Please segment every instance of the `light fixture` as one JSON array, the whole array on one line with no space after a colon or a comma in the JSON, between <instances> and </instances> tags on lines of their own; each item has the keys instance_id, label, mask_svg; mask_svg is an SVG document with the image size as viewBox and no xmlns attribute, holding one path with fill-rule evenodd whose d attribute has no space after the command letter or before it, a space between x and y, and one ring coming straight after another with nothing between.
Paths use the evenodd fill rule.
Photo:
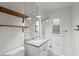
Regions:
<instances>
[{"instance_id":1,"label":"light fixture","mask_svg":"<svg viewBox=\"0 0 79 59\"><path fill-rule=\"evenodd\" d=\"M46 22L49 22L49 20L46 20Z\"/></svg>"},{"instance_id":2,"label":"light fixture","mask_svg":"<svg viewBox=\"0 0 79 59\"><path fill-rule=\"evenodd\" d=\"M35 17L40 18L42 16L37 16Z\"/></svg>"},{"instance_id":3,"label":"light fixture","mask_svg":"<svg viewBox=\"0 0 79 59\"><path fill-rule=\"evenodd\" d=\"M29 17L26 19L30 20L33 18Z\"/></svg>"}]
</instances>

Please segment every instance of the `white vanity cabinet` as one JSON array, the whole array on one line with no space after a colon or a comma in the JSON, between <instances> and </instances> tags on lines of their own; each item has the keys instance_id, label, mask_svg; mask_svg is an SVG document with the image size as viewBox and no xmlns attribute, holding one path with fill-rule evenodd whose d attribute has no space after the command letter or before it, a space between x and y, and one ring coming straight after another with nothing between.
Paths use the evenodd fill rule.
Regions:
<instances>
[{"instance_id":1,"label":"white vanity cabinet","mask_svg":"<svg viewBox=\"0 0 79 59\"><path fill-rule=\"evenodd\" d=\"M48 40L44 40L46 41L42 40L40 43L39 39L37 44L37 42L33 42L36 40L32 40L30 41L25 43L25 53L24 51L26 57L27 56L46 56L47 54L47 52Z\"/></svg>"},{"instance_id":2,"label":"white vanity cabinet","mask_svg":"<svg viewBox=\"0 0 79 59\"><path fill-rule=\"evenodd\" d=\"M47 54L47 50L46 52L43 48L43 50L40 54L39 52L39 56L46 56Z\"/></svg>"}]
</instances>

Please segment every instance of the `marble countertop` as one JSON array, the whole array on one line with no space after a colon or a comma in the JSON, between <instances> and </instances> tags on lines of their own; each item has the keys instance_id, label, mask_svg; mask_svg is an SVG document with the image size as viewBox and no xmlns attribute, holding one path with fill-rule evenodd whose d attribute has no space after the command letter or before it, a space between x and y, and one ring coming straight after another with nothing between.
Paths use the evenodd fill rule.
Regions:
<instances>
[{"instance_id":1,"label":"marble countertop","mask_svg":"<svg viewBox=\"0 0 79 59\"><path fill-rule=\"evenodd\" d=\"M34 39L36 40L31 40L24 43L27 44L34 46L39 47L48 41L47 39Z\"/></svg>"}]
</instances>

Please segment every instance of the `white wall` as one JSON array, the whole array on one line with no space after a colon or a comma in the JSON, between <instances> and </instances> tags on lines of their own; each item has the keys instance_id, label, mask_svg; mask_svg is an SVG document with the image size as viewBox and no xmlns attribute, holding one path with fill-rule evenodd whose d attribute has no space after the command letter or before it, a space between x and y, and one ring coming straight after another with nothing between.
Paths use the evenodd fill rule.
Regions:
<instances>
[{"instance_id":1,"label":"white wall","mask_svg":"<svg viewBox=\"0 0 79 59\"><path fill-rule=\"evenodd\" d=\"M26 11L28 12L25 12L29 15L33 16L34 15L38 15L39 13L39 7L34 3L36 2L26 2ZM34 13L34 14L33 15L33 13Z\"/></svg>"},{"instance_id":2,"label":"white wall","mask_svg":"<svg viewBox=\"0 0 79 59\"><path fill-rule=\"evenodd\" d=\"M24 43L24 33L22 33L21 28L14 28L4 27L0 27L0 54L1 56L4 52L9 50L15 48L22 46ZM11 25L25 25L22 23L22 19L15 16L10 15L6 14L0 12L0 24L4 24L2 25L6 24ZM0 5L14 10L18 12L24 13L24 6L25 8L24 3L0 3Z\"/></svg>"},{"instance_id":3,"label":"white wall","mask_svg":"<svg viewBox=\"0 0 79 59\"><path fill-rule=\"evenodd\" d=\"M73 41L74 51L74 55L79 56L79 31L74 30L76 25L79 25L79 3L75 2L73 6L73 12L72 10L73 14L73 22L72 26L74 27L72 27L73 33L73 37L72 35Z\"/></svg>"},{"instance_id":4,"label":"white wall","mask_svg":"<svg viewBox=\"0 0 79 59\"><path fill-rule=\"evenodd\" d=\"M72 7L70 6L68 7L63 8L56 10L52 11L48 12L50 11L44 13L44 15L45 17L52 16L52 18L60 18L61 24L61 33L62 33L64 33L64 37L64 39L63 39L65 44L64 45L65 51L65 55L73 55L73 49L71 36L72 37L71 33L72 31L71 32L72 22ZM48 26L48 31L49 31L51 35L51 30L49 30L49 27L51 29L51 26ZM69 32L65 32L65 33L62 31L65 30L63 31L67 30ZM51 40L52 35L50 38ZM52 39L53 39L53 38L52 37Z\"/></svg>"}]
</instances>

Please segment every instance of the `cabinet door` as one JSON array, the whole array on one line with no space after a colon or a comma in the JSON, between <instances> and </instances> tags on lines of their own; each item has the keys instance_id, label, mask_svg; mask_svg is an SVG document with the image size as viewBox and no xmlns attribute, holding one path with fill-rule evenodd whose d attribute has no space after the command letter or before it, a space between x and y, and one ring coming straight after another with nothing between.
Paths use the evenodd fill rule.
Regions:
<instances>
[{"instance_id":1,"label":"cabinet door","mask_svg":"<svg viewBox=\"0 0 79 59\"><path fill-rule=\"evenodd\" d=\"M39 54L39 56L47 56L47 49L45 47Z\"/></svg>"},{"instance_id":2,"label":"cabinet door","mask_svg":"<svg viewBox=\"0 0 79 59\"><path fill-rule=\"evenodd\" d=\"M47 49L44 49L44 56L47 56Z\"/></svg>"},{"instance_id":3,"label":"cabinet door","mask_svg":"<svg viewBox=\"0 0 79 59\"><path fill-rule=\"evenodd\" d=\"M44 56L44 50L40 52L39 55L40 56Z\"/></svg>"},{"instance_id":4,"label":"cabinet door","mask_svg":"<svg viewBox=\"0 0 79 59\"><path fill-rule=\"evenodd\" d=\"M25 50L24 52L25 56L38 56L38 48L37 48L33 46L28 44L24 44Z\"/></svg>"}]
</instances>

